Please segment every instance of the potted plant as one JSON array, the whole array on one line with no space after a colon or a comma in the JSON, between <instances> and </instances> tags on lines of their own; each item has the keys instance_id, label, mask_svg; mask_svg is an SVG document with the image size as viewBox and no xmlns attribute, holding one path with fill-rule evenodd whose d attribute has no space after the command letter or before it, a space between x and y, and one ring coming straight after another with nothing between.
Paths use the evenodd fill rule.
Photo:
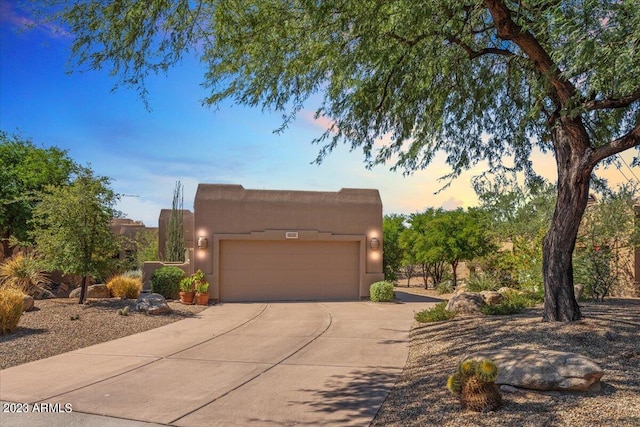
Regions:
<instances>
[{"instance_id":1,"label":"potted plant","mask_svg":"<svg viewBox=\"0 0 640 427\"><path fill-rule=\"evenodd\" d=\"M193 277L185 277L179 282L180 290L179 294L180 296L180 300L182 304L190 305L193 304L195 292L194 291L194 281Z\"/></svg>"},{"instance_id":2,"label":"potted plant","mask_svg":"<svg viewBox=\"0 0 640 427\"><path fill-rule=\"evenodd\" d=\"M204 273L199 269L193 276L195 286L196 294L195 298L197 304L202 305L207 305L209 297L208 290L209 284L205 281L205 277Z\"/></svg>"}]
</instances>

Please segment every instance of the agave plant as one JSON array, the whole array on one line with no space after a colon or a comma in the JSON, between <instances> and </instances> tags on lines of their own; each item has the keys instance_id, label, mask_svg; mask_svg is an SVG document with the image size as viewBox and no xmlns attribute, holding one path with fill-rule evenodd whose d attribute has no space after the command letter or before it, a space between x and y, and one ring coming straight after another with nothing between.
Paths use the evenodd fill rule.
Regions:
<instances>
[{"instance_id":1,"label":"agave plant","mask_svg":"<svg viewBox=\"0 0 640 427\"><path fill-rule=\"evenodd\" d=\"M21 253L0 264L0 287L12 287L21 290L26 294L30 295L37 299L42 297L45 293L51 282L49 278L42 272L39 261L36 257L30 254L23 254Z\"/></svg>"}]
</instances>

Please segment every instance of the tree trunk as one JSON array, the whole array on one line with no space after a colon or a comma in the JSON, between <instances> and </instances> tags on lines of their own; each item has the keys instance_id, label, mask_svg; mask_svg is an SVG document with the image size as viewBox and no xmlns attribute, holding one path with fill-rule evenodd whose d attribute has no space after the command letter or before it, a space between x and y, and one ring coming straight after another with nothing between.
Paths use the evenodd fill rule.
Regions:
<instances>
[{"instance_id":1,"label":"tree trunk","mask_svg":"<svg viewBox=\"0 0 640 427\"><path fill-rule=\"evenodd\" d=\"M451 263L453 279L452 280L453 283L452 283L454 290L457 286L457 266L459 261L457 260Z\"/></svg>"},{"instance_id":2,"label":"tree trunk","mask_svg":"<svg viewBox=\"0 0 640 427\"><path fill-rule=\"evenodd\" d=\"M572 258L579 226L588 201L590 177L592 167L589 158L590 152L579 138L581 129L574 129L581 124L558 118L552 127L552 137L555 149L558 172L557 200L550 228L543 241L543 272L545 295L543 321L578 321L582 316L574 294Z\"/></svg>"},{"instance_id":3,"label":"tree trunk","mask_svg":"<svg viewBox=\"0 0 640 427\"><path fill-rule=\"evenodd\" d=\"M6 234L5 232L0 240L2 245L2 257L0 257L0 260L7 259L11 257L12 255L12 248L10 247L9 240L10 235L7 231Z\"/></svg>"},{"instance_id":4,"label":"tree trunk","mask_svg":"<svg viewBox=\"0 0 640 427\"><path fill-rule=\"evenodd\" d=\"M82 279L81 290L79 300L79 304L83 304L85 302L87 290L87 277L85 274Z\"/></svg>"}]
</instances>

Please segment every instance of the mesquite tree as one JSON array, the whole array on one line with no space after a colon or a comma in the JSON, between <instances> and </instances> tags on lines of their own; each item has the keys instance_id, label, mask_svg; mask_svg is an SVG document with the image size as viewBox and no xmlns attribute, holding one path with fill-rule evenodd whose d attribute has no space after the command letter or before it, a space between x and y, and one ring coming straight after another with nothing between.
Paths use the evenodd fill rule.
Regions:
<instances>
[{"instance_id":1,"label":"mesquite tree","mask_svg":"<svg viewBox=\"0 0 640 427\"><path fill-rule=\"evenodd\" d=\"M285 112L284 128L315 94L323 97L315 114L331 120L331 127L315 141L322 144L318 162L341 142L362 148L368 165L395 161L395 167L409 171L428 166L437 152L445 152L454 177L483 160L493 169L502 167L505 154L511 156L515 169L531 173L530 155L534 147L554 153L558 172L556 210L544 244L545 320L572 321L582 317L573 293L572 254L580 221L586 206L592 169L602 161L640 144L639 108L640 104L640 11L637 0L421 0L332 0L142 1L126 0L115 2L53 0L56 15L75 36L73 50L78 66L94 68L110 67L122 84L133 86L145 94L144 78L150 73L164 72L187 54L197 53L205 66L204 85L210 92L204 102L212 105L230 97L237 103Z\"/></svg>"}]
</instances>

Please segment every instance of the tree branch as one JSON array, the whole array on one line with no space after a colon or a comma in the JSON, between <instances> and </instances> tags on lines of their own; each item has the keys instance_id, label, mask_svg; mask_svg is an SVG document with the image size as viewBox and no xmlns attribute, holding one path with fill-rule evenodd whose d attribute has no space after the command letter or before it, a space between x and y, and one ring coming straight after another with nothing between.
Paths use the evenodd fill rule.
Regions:
<instances>
[{"instance_id":1,"label":"tree branch","mask_svg":"<svg viewBox=\"0 0 640 427\"><path fill-rule=\"evenodd\" d=\"M521 26L514 22L511 15L512 11L508 8L503 0L483 0L492 16L497 32L498 37L504 40L510 40L520 47L532 62L535 69L540 73L548 77L555 90L555 94L557 98L556 102L560 103L559 107L564 107L570 104L571 100L576 93L576 88L572 83L562 77L560 71L548 53L540 44L533 34L528 31L523 30Z\"/></svg>"},{"instance_id":2,"label":"tree branch","mask_svg":"<svg viewBox=\"0 0 640 427\"><path fill-rule=\"evenodd\" d=\"M640 124L638 124L629 132L625 135L598 149L594 150L590 158L593 165L606 158L624 151L631 148L640 146Z\"/></svg>"},{"instance_id":3,"label":"tree branch","mask_svg":"<svg viewBox=\"0 0 640 427\"><path fill-rule=\"evenodd\" d=\"M514 53L510 51L505 49L493 48L484 48L478 51L473 50L472 48L457 37L449 36L451 37L446 37L448 41L461 47L465 50L471 60L484 55L489 54L493 54L511 57L515 55Z\"/></svg>"},{"instance_id":4,"label":"tree branch","mask_svg":"<svg viewBox=\"0 0 640 427\"><path fill-rule=\"evenodd\" d=\"M591 100L584 103L583 107L588 111L607 109L622 108L626 108L632 103L636 101L640 100L640 87L635 90L635 91L628 95L620 98L613 98L601 100Z\"/></svg>"}]
</instances>

